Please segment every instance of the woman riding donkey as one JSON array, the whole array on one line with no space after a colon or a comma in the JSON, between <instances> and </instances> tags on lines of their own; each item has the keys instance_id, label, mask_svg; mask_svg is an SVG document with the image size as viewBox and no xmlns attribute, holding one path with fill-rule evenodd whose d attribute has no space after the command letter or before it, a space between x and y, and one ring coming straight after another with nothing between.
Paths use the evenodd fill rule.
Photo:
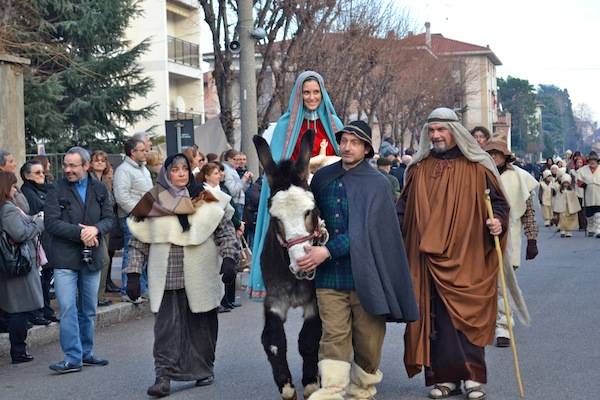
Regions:
<instances>
[{"instance_id":1,"label":"woman riding donkey","mask_svg":"<svg viewBox=\"0 0 600 400\"><path fill-rule=\"evenodd\" d=\"M306 132L310 129L314 134L310 157L319 157L321 150L321 145L326 143L325 156L335 156L338 152L338 148L335 138L334 133L342 128L343 124L336 114L333 105L325 88L324 81L321 75L313 71L305 71L298 76L290 96L287 112L278 119L270 145L272 157L275 163L285 159L297 160L300 154L300 143ZM261 256L270 219L267 203L271 193L271 189L268 184L262 184L260 199L255 231L253 250L253 260L249 288L249 297L254 298L263 298L266 293L261 271Z\"/></svg>"}]
</instances>

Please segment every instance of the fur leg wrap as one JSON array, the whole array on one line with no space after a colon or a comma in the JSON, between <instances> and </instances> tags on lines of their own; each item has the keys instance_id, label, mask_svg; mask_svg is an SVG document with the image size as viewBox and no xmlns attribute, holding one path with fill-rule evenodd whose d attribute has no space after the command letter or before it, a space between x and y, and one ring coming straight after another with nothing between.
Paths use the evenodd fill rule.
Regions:
<instances>
[{"instance_id":1,"label":"fur leg wrap","mask_svg":"<svg viewBox=\"0 0 600 400\"><path fill-rule=\"evenodd\" d=\"M348 399L357 400L368 400L373 399L375 394L377 393L376 386L378 384L382 381L383 375L381 371L379 370L372 374L368 373L355 363L352 363L350 374L350 378L351 382L348 391Z\"/></svg>"},{"instance_id":2,"label":"fur leg wrap","mask_svg":"<svg viewBox=\"0 0 600 400\"><path fill-rule=\"evenodd\" d=\"M303 396L304 394L304 399L308 399L312 394L318 390L319 390L319 384L317 383L312 383L305 386L304 389Z\"/></svg>"},{"instance_id":3,"label":"fur leg wrap","mask_svg":"<svg viewBox=\"0 0 600 400\"><path fill-rule=\"evenodd\" d=\"M349 362L327 359L319 361L318 365L321 378L321 389L317 390L310 396L309 400L344 400L344 396L350 379L350 372L351 366Z\"/></svg>"},{"instance_id":4,"label":"fur leg wrap","mask_svg":"<svg viewBox=\"0 0 600 400\"><path fill-rule=\"evenodd\" d=\"M296 392L294 388L294 387L289 384L285 384L282 388L281 395L283 400L294 400L298 397L296 397Z\"/></svg>"}]
</instances>

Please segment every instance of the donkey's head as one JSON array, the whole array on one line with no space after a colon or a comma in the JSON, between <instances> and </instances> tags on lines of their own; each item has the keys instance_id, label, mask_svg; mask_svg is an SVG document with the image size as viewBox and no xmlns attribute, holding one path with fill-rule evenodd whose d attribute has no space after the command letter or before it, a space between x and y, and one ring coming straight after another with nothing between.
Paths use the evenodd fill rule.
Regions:
<instances>
[{"instance_id":1,"label":"donkey's head","mask_svg":"<svg viewBox=\"0 0 600 400\"><path fill-rule=\"evenodd\" d=\"M313 194L309 191L307 182L309 162L313 147L314 133L311 129L304 134L301 143L300 157L295 161L290 159L282 160L277 164L273 160L269 146L261 136L254 136L253 140L256 147L260 162L265 172L271 191L271 196L269 200L269 211L272 218L272 225L277 232L278 237L283 247L287 248L290 260L290 268L297 277L303 277L298 269L297 260L306 254L304 246L311 243L318 226L318 215Z\"/></svg>"}]
</instances>

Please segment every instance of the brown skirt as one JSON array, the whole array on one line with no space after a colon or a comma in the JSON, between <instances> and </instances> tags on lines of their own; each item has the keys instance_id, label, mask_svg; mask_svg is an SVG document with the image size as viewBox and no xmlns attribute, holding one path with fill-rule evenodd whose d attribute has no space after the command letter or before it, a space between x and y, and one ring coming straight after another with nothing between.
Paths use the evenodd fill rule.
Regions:
<instances>
[{"instance_id":1,"label":"brown skirt","mask_svg":"<svg viewBox=\"0 0 600 400\"><path fill-rule=\"evenodd\" d=\"M430 336L431 356L431 366L425 368L425 375L426 385L430 386L438 383L457 382L464 380L472 380L483 384L487 383L487 377L484 347L476 346L469 342L465 335L454 327L448 315L445 305L432 284L432 324L433 328Z\"/></svg>"},{"instance_id":2,"label":"brown skirt","mask_svg":"<svg viewBox=\"0 0 600 400\"><path fill-rule=\"evenodd\" d=\"M559 227L561 231L575 231L579 229L578 214L570 214L566 213L560 213L559 218Z\"/></svg>"},{"instance_id":3,"label":"brown skirt","mask_svg":"<svg viewBox=\"0 0 600 400\"><path fill-rule=\"evenodd\" d=\"M189 307L188 300L184 289L177 290L165 290L160 308L156 316L154 328L154 347L155 371L157 377L166 377L172 380L181 381L199 380L213 375L213 370L218 329L217 309L203 313L192 313Z\"/></svg>"},{"instance_id":4,"label":"brown skirt","mask_svg":"<svg viewBox=\"0 0 600 400\"><path fill-rule=\"evenodd\" d=\"M546 205L542 205L543 217L545 221L550 221L553 217L552 206Z\"/></svg>"}]
</instances>

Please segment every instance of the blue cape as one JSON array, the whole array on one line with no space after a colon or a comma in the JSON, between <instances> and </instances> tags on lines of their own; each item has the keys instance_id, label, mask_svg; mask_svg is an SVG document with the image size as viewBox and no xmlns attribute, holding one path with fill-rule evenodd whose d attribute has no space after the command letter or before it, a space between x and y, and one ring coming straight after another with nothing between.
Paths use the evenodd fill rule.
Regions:
<instances>
[{"instance_id":1,"label":"blue cape","mask_svg":"<svg viewBox=\"0 0 600 400\"><path fill-rule=\"evenodd\" d=\"M302 84L309 78L315 78L320 86L322 97L321 102L317 110L318 116L336 153L339 154L339 149L335 137L335 133L343 128L343 124L336 114L332 103L325 88L323 78L317 73L313 71L305 71L299 75L292 90L286 113L280 117L276 125L270 147L274 162L290 158L297 143L306 110L304 106L302 94ZM267 179L263 179L254 238L252 264L248 292L250 298L263 298L265 294L265 287L263 281L260 260L266 233L270 222L270 217L267 206L270 195L270 190Z\"/></svg>"}]
</instances>

